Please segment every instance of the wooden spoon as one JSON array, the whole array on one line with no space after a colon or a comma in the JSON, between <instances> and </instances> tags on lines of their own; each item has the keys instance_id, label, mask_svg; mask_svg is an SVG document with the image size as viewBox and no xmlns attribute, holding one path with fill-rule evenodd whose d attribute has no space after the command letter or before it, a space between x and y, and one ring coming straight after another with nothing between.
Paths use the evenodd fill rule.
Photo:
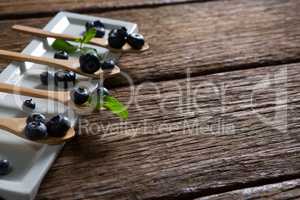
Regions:
<instances>
[{"instance_id":1,"label":"wooden spoon","mask_svg":"<svg viewBox=\"0 0 300 200\"><path fill-rule=\"evenodd\" d=\"M16 94L33 97L52 100L60 102L64 104L65 105L71 106L74 111L79 115L83 115L91 113L91 111L95 112L99 112L99 110L96 110L87 105L76 105L71 98L71 92L69 91L52 91L36 89L33 89L21 87L5 83L0 83L0 92L8 93L12 94Z\"/></svg>"},{"instance_id":2,"label":"wooden spoon","mask_svg":"<svg viewBox=\"0 0 300 200\"><path fill-rule=\"evenodd\" d=\"M40 57L29 55L27 55L11 51L1 50L0 51L0 56L1 58L10 60L19 61L25 62L25 61L42 64L48 65L52 66L56 68L65 70L72 71L79 74L96 79L101 79L99 78L103 76L101 75L107 76L111 76L119 73L121 69L117 66L115 66L113 70L107 71L99 70L93 74L89 74L82 72L79 66L78 65L80 64L73 61L67 60L54 59L50 58Z\"/></svg>"},{"instance_id":3,"label":"wooden spoon","mask_svg":"<svg viewBox=\"0 0 300 200\"><path fill-rule=\"evenodd\" d=\"M25 139L28 140L25 135L24 133L24 129L26 125L26 122L27 118L0 118L0 129L1 129L5 130L15 135ZM38 140L34 140L34 142L38 142L38 143L54 145L61 144L69 140L75 136L75 130L72 128L70 128L65 135L66 136L60 137L47 137L44 139Z\"/></svg>"},{"instance_id":4,"label":"wooden spoon","mask_svg":"<svg viewBox=\"0 0 300 200\"><path fill-rule=\"evenodd\" d=\"M49 37L53 38L62 39L73 41L74 41L79 38L78 37L66 34L56 33L51 32L47 31L37 28L27 26L19 25L16 25L12 26L13 31L14 30L21 31L19 32L30 34L37 36L45 37ZM131 46L126 43L121 49L117 49L113 48L110 47L107 40L103 38L94 38L88 43L95 45L109 49L110 51L117 52L121 52L136 53L145 51L149 49L149 45L147 44L144 45L142 49L139 50L131 48Z\"/></svg>"}]
</instances>

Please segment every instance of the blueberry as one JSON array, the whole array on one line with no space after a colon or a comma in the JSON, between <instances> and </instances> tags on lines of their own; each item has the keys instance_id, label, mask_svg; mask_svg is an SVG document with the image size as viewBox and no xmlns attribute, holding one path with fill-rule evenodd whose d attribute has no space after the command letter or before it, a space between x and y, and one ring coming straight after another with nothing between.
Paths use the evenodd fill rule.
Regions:
<instances>
[{"instance_id":1,"label":"blueberry","mask_svg":"<svg viewBox=\"0 0 300 200\"><path fill-rule=\"evenodd\" d=\"M74 82L72 83L75 84L76 78L76 73L72 71L65 71L65 77L66 81L70 82Z\"/></svg>"},{"instance_id":2,"label":"blueberry","mask_svg":"<svg viewBox=\"0 0 300 200\"><path fill-rule=\"evenodd\" d=\"M46 72L42 72L40 75L40 80L43 85L48 85L51 80L53 80L53 74L47 71Z\"/></svg>"},{"instance_id":3,"label":"blueberry","mask_svg":"<svg viewBox=\"0 0 300 200\"><path fill-rule=\"evenodd\" d=\"M9 174L12 168L12 167L9 161L5 159L1 160L0 161L0 175L5 175Z\"/></svg>"},{"instance_id":4,"label":"blueberry","mask_svg":"<svg viewBox=\"0 0 300 200\"><path fill-rule=\"evenodd\" d=\"M67 52L63 51L58 51L60 52L56 52L54 55L54 58L59 59L69 60L68 59L69 57Z\"/></svg>"},{"instance_id":5,"label":"blueberry","mask_svg":"<svg viewBox=\"0 0 300 200\"><path fill-rule=\"evenodd\" d=\"M85 24L86 30L87 30L94 27L103 28L104 28L104 24L99 20L97 20L92 22L88 22Z\"/></svg>"},{"instance_id":6,"label":"blueberry","mask_svg":"<svg viewBox=\"0 0 300 200\"><path fill-rule=\"evenodd\" d=\"M104 37L105 33L105 29L104 28L100 28L96 27L96 33L95 37L99 37L100 38Z\"/></svg>"},{"instance_id":7,"label":"blueberry","mask_svg":"<svg viewBox=\"0 0 300 200\"><path fill-rule=\"evenodd\" d=\"M104 87L101 87L97 89L97 95L101 96L101 97L109 95L109 91Z\"/></svg>"},{"instance_id":8,"label":"blueberry","mask_svg":"<svg viewBox=\"0 0 300 200\"><path fill-rule=\"evenodd\" d=\"M92 54L88 53L80 56L79 63L80 61L80 67L81 71L85 73L92 74L100 69L100 62L97 56L96 56Z\"/></svg>"},{"instance_id":9,"label":"blueberry","mask_svg":"<svg viewBox=\"0 0 300 200\"><path fill-rule=\"evenodd\" d=\"M56 86L60 86L60 83L63 83L63 87L67 89L70 82L74 85L76 80L76 74L74 72L68 71L60 70L56 72L55 71L54 78L54 82Z\"/></svg>"},{"instance_id":10,"label":"blueberry","mask_svg":"<svg viewBox=\"0 0 300 200\"><path fill-rule=\"evenodd\" d=\"M128 44L133 48L136 49L141 49L145 43L145 41L143 35L136 33L132 33L134 34L130 34L127 39Z\"/></svg>"},{"instance_id":11,"label":"blueberry","mask_svg":"<svg viewBox=\"0 0 300 200\"><path fill-rule=\"evenodd\" d=\"M120 29L115 29L111 30L110 34L109 32L108 42L110 47L118 49L122 48L126 42L127 35L127 31L126 28L122 28Z\"/></svg>"},{"instance_id":12,"label":"blueberry","mask_svg":"<svg viewBox=\"0 0 300 200\"><path fill-rule=\"evenodd\" d=\"M70 122L68 118L60 114L59 114L50 119L46 124L49 136L56 137L61 137L65 136L66 133L69 129L71 127Z\"/></svg>"},{"instance_id":13,"label":"blueberry","mask_svg":"<svg viewBox=\"0 0 300 200\"><path fill-rule=\"evenodd\" d=\"M89 97L89 92L86 88L78 87L79 88L74 88L71 93L72 99L75 104L80 105L84 104L88 99Z\"/></svg>"},{"instance_id":14,"label":"blueberry","mask_svg":"<svg viewBox=\"0 0 300 200\"><path fill-rule=\"evenodd\" d=\"M32 121L27 124L25 128L25 134L26 138L30 139L31 140L38 140L43 139L48 136L47 132L47 128L45 124L41 122L36 121Z\"/></svg>"},{"instance_id":15,"label":"blueberry","mask_svg":"<svg viewBox=\"0 0 300 200\"><path fill-rule=\"evenodd\" d=\"M43 115L39 113L34 113L30 114L27 118L26 123L34 122L38 122L45 123L46 121L46 117Z\"/></svg>"},{"instance_id":16,"label":"blueberry","mask_svg":"<svg viewBox=\"0 0 300 200\"><path fill-rule=\"evenodd\" d=\"M85 26L86 30L90 30L89 29L94 27L94 23L92 22L86 22Z\"/></svg>"},{"instance_id":17,"label":"blueberry","mask_svg":"<svg viewBox=\"0 0 300 200\"><path fill-rule=\"evenodd\" d=\"M101 65L101 68L104 70L110 70L114 68L115 66L115 62L112 60L106 60L108 61L104 61Z\"/></svg>"},{"instance_id":18,"label":"blueberry","mask_svg":"<svg viewBox=\"0 0 300 200\"><path fill-rule=\"evenodd\" d=\"M97 20L98 21L91 22L87 22L85 26L87 31L88 30L91 28L95 28L96 30L96 37L100 37L102 38L105 34L104 24L101 21Z\"/></svg>"},{"instance_id":19,"label":"blueberry","mask_svg":"<svg viewBox=\"0 0 300 200\"><path fill-rule=\"evenodd\" d=\"M97 20L93 22L94 27L104 28L104 24L99 20Z\"/></svg>"},{"instance_id":20,"label":"blueberry","mask_svg":"<svg viewBox=\"0 0 300 200\"><path fill-rule=\"evenodd\" d=\"M22 106L23 108L23 110L30 110L30 111L35 109L36 108L36 104L31 100L33 99L29 99L24 101Z\"/></svg>"}]
</instances>

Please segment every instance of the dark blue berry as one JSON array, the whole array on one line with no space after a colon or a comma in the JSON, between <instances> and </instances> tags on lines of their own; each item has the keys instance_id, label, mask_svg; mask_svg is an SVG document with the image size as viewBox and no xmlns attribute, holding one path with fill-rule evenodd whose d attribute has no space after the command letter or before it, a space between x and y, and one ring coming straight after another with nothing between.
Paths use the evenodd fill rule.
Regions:
<instances>
[{"instance_id":1,"label":"dark blue berry","mask_svg":"<svg viewBox=\"0 0 300 200\"><path fill-rule=\"evenodd\" d=\"M26 138L30 139L31 140L39 140L43 139L48 136L47 132L47 128L45 124L41 122L33 121L28 123L25 128L25 134Z\"/></svg>"},{"instance_id":2,"label":"dark blue berry","mask_svg":"<svg viewBox=\"0 0 300 200\"><path fill-rule=\"evenodd\" d=\"M104 28L104 24L99 20L95 20L97 21L90 22L86 22L85 27L86 27L86 31L87 30L94 27Z\"/></svg>"},{"instance_id":3,"label":"dark blue berry","mask_svg":"<svg viewBox=\"0 0 300 200\"><path fill-rule=\"evenodd\" d=\"M100 62L97 56L96 56L92 54L88 53L80 56L79 60L80 64L80 68L82 72L90 74L92 74L100 69Z\"/></svg>"},{"instance_id":4,"label":"dark blue berry","mask_svg":"<svg viewBox=\"0 0 300 200\"><path fill-rule=\"evenodd\" d=\"M74 72L70 71L58 70L60 71L55 72L54 77L54 82L56 86L60 86L62 83L64 88L68 88L70 82L71 83L74 85L76 80L76 74Z\"/></svg>"},{"instance_id":5,"label":"dark blue berry","mask_svg":"<svg viewBox=\"0 0 300 200\"><path fill-rule=\"evenodd\" d=\"M61 137L65 136L66 133L69 129L71 127L70 122L68 118L60 114L59 114L50 119L46 124L49 136L56 137Z\"/></svg>"},{"instance_id":6,"label":"dark blue berry","mask_svg":"<svg viewBox=\"0 0 300 200\"><path fill-rule=\"evenodd\" d=\"M40 75L40 80L43 85L48 85L50 81L52 81L54 77L53 78L53 74L47 71L46 72L42 72Z\"/></svg>"},{"instance_id":7,"label":"dark blue berry","mask_svg":"<svg viewBox=\"0 0 300 200\"><path fill-rule=\"evenodd\" d=\"M134 34L130 34L127 38L127 41L130 46L135 49L140 49L144 46L145 42L144 37L140 34L136 33L132 33Z\"/></svg>"},{"instance_id":8,"label":"dark blue berry","mask_svg":"<svg viewBox=\"0 0 300 200\"><path fill-rule=\"evenodd\" d=\"M34 113L30 114L27 118L26 124L27 123L34 122L38 122L45 123L46 121L46 117L43 115L39 113Z\"/></svg>"},{"instance_id":9,"label":"dark blue berry","mask_svg":"<svg viewBox=\"0 0 300 200\"><path fill-rule=\"evenodd\" d=\"M99 37L100 38L104 37L105 33L105 29L104 28L100 28L96 27L96 33L95 37Z\"/></svg>"},{"instance_id":10,"label":"dark blue berry","mask_svg":"<svg viewBox=\"0 0 300 200\"><path fill-rule=\"evenodd\" d=\"M104 24L99 20L97 20L93 22L94 27L104 28Z\"/></svg>"},{"instance_id":11,"label":"dark blue berry","mask_svg":"<svg viewBox=\"0 0 300 200\"><path fill-rule=\"evenodd\" d=\"M127 36L128 35L127 32L126 28L123 28L119 29L115 29L111 30L110 34L109 32L108 42L110 47L118 49L122 48L126 42Z\"/></svg>"},{"instance_id":12,"label":"dark blue berry","mask_svg":"<svg viewBox=\"0 0 300 200\"><path fill-rule=\"evenodd\" d=\"M115 62L112 60L106 60L108 61L104 61L101 65L101 68L104 70L110 70L114 68L115 66Z\"/></svg>"},{"instance_id":13,"label":"dark blue berry","mask_svg":"<svg viewBox=\"0 0 300 200\"><path fill-rule=\"evenodd\" d=\"M29 99L24 101L22 106L24 110L34 110L36 108L36 104L31 100L33 99Z\"/></svg>"},{"instance_id":14,"label":"dark blue berry","mask_svg":"<svg viewBox=\"0 0 300 200\"><path fill-rule=\"evenodd\" d=\"M109 95L109 91L104 87L101 87L97 89L97 95L103 97Z\"/></svg>"},{"instance_id":15,"label":"dark blue berry","mask_svg":"<svg viewBox=\"0 0 300 200\"><path fill-rule=\"evenodd\" d=\"M12 167L9 161L5 159L1 160L0 161L0 174L1 176L9 174L12 168Z\"/></svg>"},{"instance_id":16,"label":"dark blue berry","mask_svg":"<svg viewBox=\"0 0 300 200\"><path fill-rule=\"evenodd\" d=\"M71 93L71 95L72 99L75 104L80 105L84 104L88 100L89 96L89 92L86 88L78 87L79 88L74 88Z\"/></svg>"},{"instance_id":17,"label":"dark blue berry","mask_svg":"<svg viewBox=\"0 0 300 200\"><path fill-rule=\"evenodd\" d=\"M66 81L71 82L74 84L75 84L76 78L76 73L72 71L65 71L65 77Z\"/></svg>"},{"instance_id":18,"label":"dark blue berry","mask_svg":"<svg viewBox=\"0 0 300 200\"><path fill-rule=\"evenodd\" d=\"M67 52L63 51L58 51L60 52L56 52L54 55L54 58L57 59L61 59L68 60L69 57Z\"/></svg>"},{"instance_id":19,"label":"dark blue berry","mask_svg":"<svg viewBox=\"0 0 300 200\"><path fill-rule=\"evenodd\" d=\"M94 23L92 22L86 22L85 26L86 30L90 30L89 29L94 27Z\"/></svg>"}]
</instances>

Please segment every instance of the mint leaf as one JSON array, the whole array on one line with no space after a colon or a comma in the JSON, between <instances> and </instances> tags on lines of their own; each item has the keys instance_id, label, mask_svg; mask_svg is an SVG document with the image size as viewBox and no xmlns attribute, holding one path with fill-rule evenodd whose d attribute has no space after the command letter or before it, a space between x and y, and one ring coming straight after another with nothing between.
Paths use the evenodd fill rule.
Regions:
<instances>
[{"instance_id":1,"label":"mint leaf","mask_svg":"<svg viewBox=\"0 0 300 200\"><path fill-rule=\"evenodd\" d=\"M94 28L90 28L89 30L85 32L81 40L81 43L85 43L83 44L90 42L90 40L96 36L96 29Z\"/></svg>"},{"instance_id":2,"label":"mint leaf","mask_svg":"<svg viewBox=\"0 0 300 200\"><path fill-rule=\"evenodd\" d=\"M51 46L56 50L62 51L66 51L66 52L71 54L76 52L78 48L78 47L73 45L68 42L65 41L61 39L56 39Z\"/></svg>"},{"instance_id":3,"label":"mint leaf","mask_svg":"<svg viewBox=\"0 0 300 200\"><path fill-rule=\"evenodd\" d=\"M107 95L109 96L104 96L104 100L103 107L109 110L113 113L117 115L121 118L123 119L127 119L128 117L128 111L126 107L120 102L115 98L113 96Z\"/></svg>"}]
</instances>

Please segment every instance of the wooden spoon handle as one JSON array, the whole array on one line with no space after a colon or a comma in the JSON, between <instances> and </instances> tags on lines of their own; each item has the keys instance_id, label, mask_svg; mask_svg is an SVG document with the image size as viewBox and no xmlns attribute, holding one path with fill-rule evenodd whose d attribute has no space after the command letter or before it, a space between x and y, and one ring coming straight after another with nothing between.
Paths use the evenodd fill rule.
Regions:
<instances>
[{"instance_id":1,"label":"wooden spoon handle","mask_svg":"<svg viewBox=\"0 0 300 200\"><path fill-rule=\"evenodd\" d=\"M0 56L1 58L11 60L24 62L26 61L41 64L53 66L66 70L71 70L73 69L68 66L68 61L65 61L54 59L42 57L27 55L16 52L4 50L0 50Z\"/></svg>"},{"instance_id":2,"label":"wooden spoon handle","mask_svg":"<svg viewBox=\"0 0 300 200\"><path fill-rule=\"evenodd\" d=\"M51 91L35 89L31 89L17 86L5 83L0 83L0 92L3 92L13 94L18 94L26 96L34 97L39 98L48 99L61 102L63 103L67 103L69 100L70 96L69 92L57 91Z\"/></svg>"},{"instance_id":3,"label":"wooden spoon handle","mask_svg":"<svg viewBox=\"0 0 300 200\"><path fill-rule=\"evenodd\" d=\"M25 33L29 33L29 34L37 36L50 37L59 39L74 40L78 38L78 37L66 34L56 33L51 32L47 31L37 28L27 26L19 25L15 25L11 27L13 28L12 29Z\"/></svg>"}]
</instances>

